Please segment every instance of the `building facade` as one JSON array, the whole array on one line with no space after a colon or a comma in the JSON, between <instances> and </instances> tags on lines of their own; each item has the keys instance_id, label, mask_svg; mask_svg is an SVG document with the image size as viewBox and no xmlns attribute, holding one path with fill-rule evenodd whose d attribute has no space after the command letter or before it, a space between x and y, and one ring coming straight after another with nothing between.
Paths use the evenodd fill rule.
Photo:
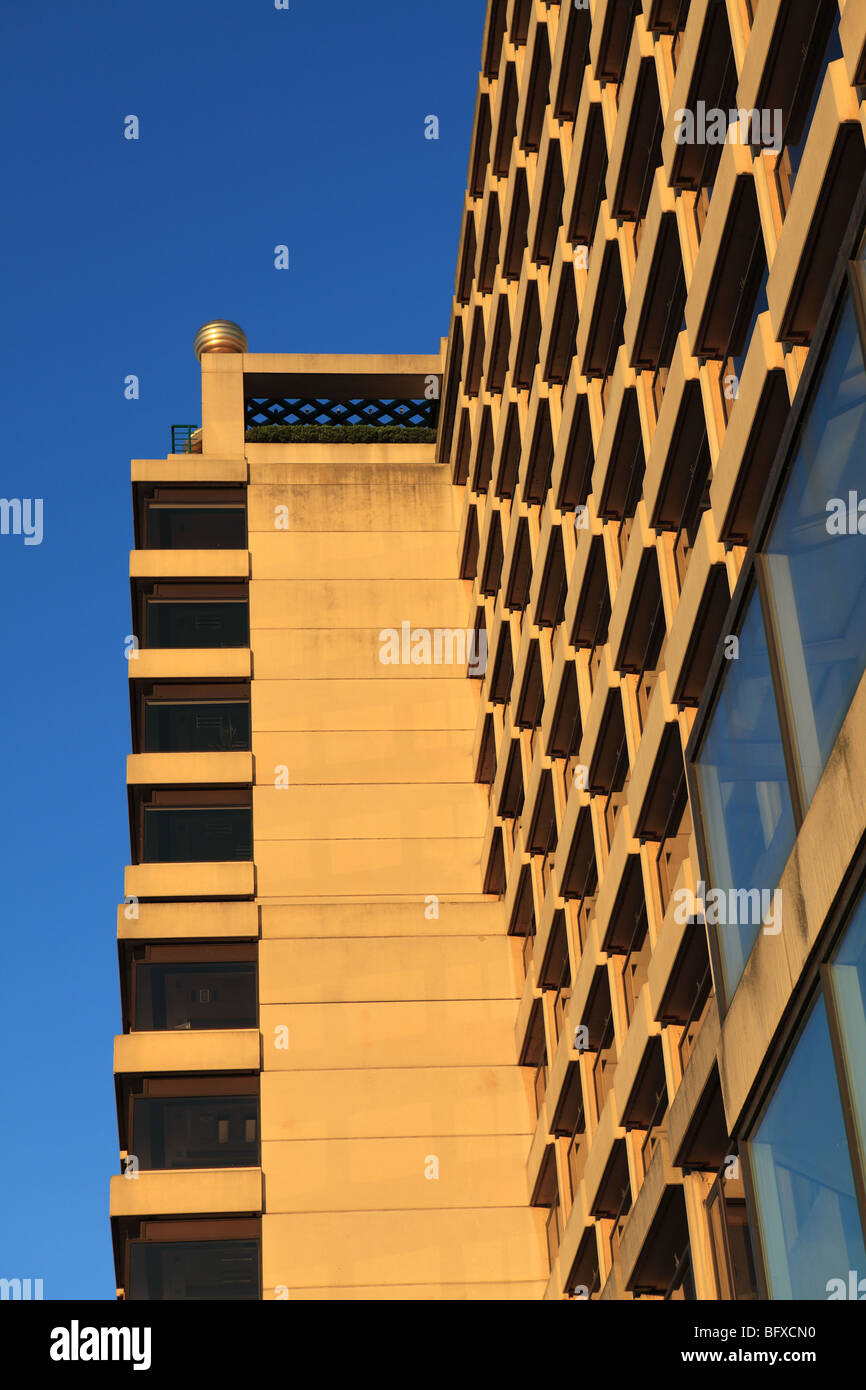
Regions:
<instances>
[{"instance_id":1,"label":"building facade","mask_svg":"<svg viewBox=\"0 0 866 1390\"><path fill-rule=\"evenodd\" d=\"M522 981L520 943L506 935L501 903L483 892L479 865L488 798L472 767L479 684L467 679L466 588L455 567L460 497L435 454L442 357L330 358L250 354L235 326L215 323L201 332L202 428L174 434L177 454L132 464L137 546L131 566L135 638L129 663L133 735L128 780L133 857L118 918L125 1032L116 1043L115 1064L123 1168L111 1186L119 1287L127 1298L528 1298L540 1296L547 1278L542 1216L526 1204L523 1165L531 1133L531 1084L514 1055L514 1018Z\"/></svg>"},{"instance_id":2,"label":"building facade","mask_svg":"<svg viewBox=\"0 0 866 1390\"><path fill-rule=\"evenodd\" d=\"M123 1173L111 1181L118 1288L125 1298L829 1299L866 1296L866 192L866 6L825 0L494 0L488 5L449 338L427 359L252 355L234 324L201 330L202 426L165 459L133 463L130 817L133 852L118 921L125 1032L114 1048Z\"/></svg>"}]
</instances>

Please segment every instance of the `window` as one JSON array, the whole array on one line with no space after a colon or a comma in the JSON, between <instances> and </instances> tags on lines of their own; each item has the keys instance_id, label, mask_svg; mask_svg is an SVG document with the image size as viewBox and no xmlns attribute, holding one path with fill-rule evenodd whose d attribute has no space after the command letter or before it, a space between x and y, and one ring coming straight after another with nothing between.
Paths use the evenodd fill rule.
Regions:
<instances>
[{"instance_id":1,"label":"window","mask_svg":"<svg viewBox=\"0 0 866 1390\"><path fill-rule=\"evenodd\" d=\"M848 296L799 440L792 472L764 553L773 622L776 629L788 709L799 762L804 806L810 802L866 665L866 538L858 529L857 488L862 492L866 451L866 375L852 298ZM866 514L861 525L866 533Z\"/></svg>"},{"instance_id":2,"label":"window","mask_svg":"<svg viewBox=\"0 0 866 1390\"><path fill-rule=\"evenodd\" d=\"M158 648L246 647L249 643L248 628L248 607L245 600L220 601L164 599L149 598L145 600L146 634L146 646Z\"/></svg>"},{"instance_id":3,"label":"window","mask_svg":"<svg viewBox=\"0 0 866 1390\"><path fill-rule=\"evenodd\" d=\"M718 703L710 720L696 764L709 860L708 876L714 889L726 891L774 891L796 837L781 736L757 591L752 589L739 635L738 656L727 663ZM731 997L761 926L750 911L745 922L730 922L728 913L716 936L727 999Z\"/></svg>"},{"instance_id":4,"label":"window","mask_svg":"<svg viewBox=\"0 0 866 1390\"><path fill-rule=\"evenodd\" d=\"M215 701L191 702L145 701L145 752L245 751L250 749L250 707L248 702L236 701L229 702Z\"/></svg>"},{"instance_id":5,"label":"window","mask_svg":"<svg viewBox=\"0 0 866 1390\"><path fill-rule=\"evenodd\" d=\"M202 681L154 680L134 680L132 691L132 744L134 753L251 751L250 682L225 680Z\"/></svg>"},{"instance_id":6,"label":"window","mask_svg":"<svg viewBox=\"0 0 866 1390\"><path fill-rule=\"evenodd\" d=\"M141 1169L210 1168L232 1166L256 1166L259 1161L258 1125L258 1097L251 1094L208 1096L137 1096L133 1098L130 1150L137 1158Z\"/></svg>"},{"instance_id":7,"label":"window","mask_svg":"<svg viewBox=\"0 0 866 1390\"><path fill-rule=\"evenodd\" d=\"M168 505L151 502L147 507L146 520L146 547L154 549L247 549L246 515L244 507Z\"/></svg>"},{"instance_id":8,"label":"window","mask_svg":"<svg viewBox=\"0 0 866 1390\"><path fill-rule=\"evenodd\" d=\"M758 1231L763 1250L769 1298L773 1299L826 1300L830 1279L848 1280L849 1270L866 1271L866 1257L825 1003L818 995L754 1133L746 1146L754 1183Z\"/></svg>"},{"instance_id":9,"label":"window","mask_svg":"<svg viewBox=\"0 0 866 1390\"><path fill-rule=\"evenodd\" d=\"M742 1179L729 1170L727 1158L715 1180L706 1203L713 1266L719 1298L725 1301L754 1301L758 1297Z\"/></svg>"},{"instance_id":10,"label":"window","mask_svg":"<svg viewBox=\"0 0 866 1390\"><path fill-rule=\"evenodd\" d=\"M860 329L866 322L863 253L836 297L836 311L798 396L800 418L785 447L788 453L777 502L742 573L751 590L742 601L738 657L723 663L704 715L699 715L688 757L695 767L702 853L709 886L741 901L756 890L772 896L866 667L866 628L861 620L866 597L866 500L860 497L866 448L866 370ZM715 933L723 998L729 1002L761 926L752 910L747 923L719 925Z\"/></svg>"},{"instance_id":11,"label":"window","mask_svg":"<svg viewBox=\"0 0 866 1390\"><path fill-rule=\"evenodd\" d=\"M168 961L138 960L133 965L133 1028L144 1031L159 1030L238 1028L257 1027L256 980L255 961Z\"/></svg>"},{"instance_id":12,"label":"window","mask_svg":"<svg viewBox=\"0 0 866 1390\"><path fill-rule=\"evenodd\" d=\"M143 808L143 862L217 862L252 859L252 814L249 806L150 806Z\"/></svg>"},{"instance_id":13,"label":"window","mask_svg":"<svg viewBox=\"0 0 866 1390\"><path fill-rule=\"evenodd\" d=\"M851 1119L851 1139L856 1152L861 1172L866 1173L866 896L861 896L859 906L824 976L832 1016L836 1026L843 1092L847 1094Z\"/></svg>"},{"instance_id":14,"label":"window","mask_svg":"<svg viewBox=\"0 0 866 1390\"><path fill-rule=\"evenodd\" d=\"M253 1300L259 1299L259 1244L252 1240L211 1240L207 1241L171 1241L132 1242L129 1254L129 1299L150 1301Z\"/></svg>"}]
</instances>

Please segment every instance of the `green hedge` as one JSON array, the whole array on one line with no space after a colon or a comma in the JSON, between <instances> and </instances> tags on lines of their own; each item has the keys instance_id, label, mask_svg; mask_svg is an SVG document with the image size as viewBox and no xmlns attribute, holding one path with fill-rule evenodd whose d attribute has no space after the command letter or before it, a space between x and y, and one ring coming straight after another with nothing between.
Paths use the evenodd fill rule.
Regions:
<instances>
[{"instance_id":1,"label":"green hedge","mask_svg":"<svg viewBox=\"0 0 866 1390\"><path fill-rule=\"evenodd\" d=\"M437 437L436 429L425 427L354 425L341 426L296 424L292 425L270 425L254 426L247 429L245 435L246 443L433 443Z\"/></svg>"}]
</instances>

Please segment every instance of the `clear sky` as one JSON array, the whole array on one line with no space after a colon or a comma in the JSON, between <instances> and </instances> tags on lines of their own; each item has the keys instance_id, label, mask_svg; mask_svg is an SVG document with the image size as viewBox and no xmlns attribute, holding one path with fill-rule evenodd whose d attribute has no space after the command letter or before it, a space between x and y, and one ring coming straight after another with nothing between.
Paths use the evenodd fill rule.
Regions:
<instances>
[{"instance_id":1,"label":"clear sky","mask_svg":"<svg viewBox=\"0 0 866 1390\"><path fill-rule=\"evenodd\" d=\"M115 931L129 849L124 770L130 741L124 637L131 631L127 555L132 543L129 459L166 456L172 423L200 423L200 377L191 342L201 322L225 316L242 324L253 352L435 352L448 327L484 16L485 0L294 0L282 11L270 0L87 0L76 3L4 5L0 31L3 214L0 224L3 320L0 336L0 497L43 500L42 544L25 545L23 535L0 535L2 666L2 967L0 971L0 1277L43 1278L45 1298L114 1298L107 1185L118 1164L111 1040L120 1027ZM125 400L124 381L132 373L140 379L140 399ZM289 247L290 270L274 269L274 247ZM139 140L123 138L128 115L139 118ZM439 141L424 138L429 114L439 118Z\"/></svg>"}]
</instances>

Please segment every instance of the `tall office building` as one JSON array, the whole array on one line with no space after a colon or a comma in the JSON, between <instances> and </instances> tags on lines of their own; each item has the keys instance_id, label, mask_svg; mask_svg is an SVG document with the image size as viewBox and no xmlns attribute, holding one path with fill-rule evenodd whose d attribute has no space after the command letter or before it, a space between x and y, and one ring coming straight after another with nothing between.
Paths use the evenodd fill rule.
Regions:
<instances>
[{"instance_id":1,"label":"tall office building","mask_svg":"<svg viewBox=\"0 0 866 1390\"><path fill-rule=\"evenodd\" d=\"M124 1174L111 1181L118 1287L126 1298L826 1299L866 1295L866 117L866 7L858 0L494 0L488 5L449 336L438 355L414 359L256 355L225 321L201 329L202 423L164 460L135 462L129 795L133 853L118 924L125 1029L114 1050Z\"/></svg>"},{"instance_id":2,"label":"tall office building","mask_svg":"<svg viewBox=\"0 0 866 1390\"><path fill-rule=\"evenodd\" d=\"M482 888L480 862L488 798L473 776L479 683L466 678L475 635L465 631L467 587L457 576L459 495L435 455L442 353L420 358L309 357L249 354L237 326L217 322L201 331L202 428L174 441L200 450L132 464L137 548L131 560L137 650L129 661L134 751L127 766L134 856L119 917L125 1028L115 1060L124 1173L112 1183L119 1284L128 1298L503 1298L540 1296L547 1278L541 1216L526 1203L523 1165L531 1134L531 1082L515 1062L514 1021L522 980L519 942L508 938L501 904Z\"/></svg>"}]
</instances>

